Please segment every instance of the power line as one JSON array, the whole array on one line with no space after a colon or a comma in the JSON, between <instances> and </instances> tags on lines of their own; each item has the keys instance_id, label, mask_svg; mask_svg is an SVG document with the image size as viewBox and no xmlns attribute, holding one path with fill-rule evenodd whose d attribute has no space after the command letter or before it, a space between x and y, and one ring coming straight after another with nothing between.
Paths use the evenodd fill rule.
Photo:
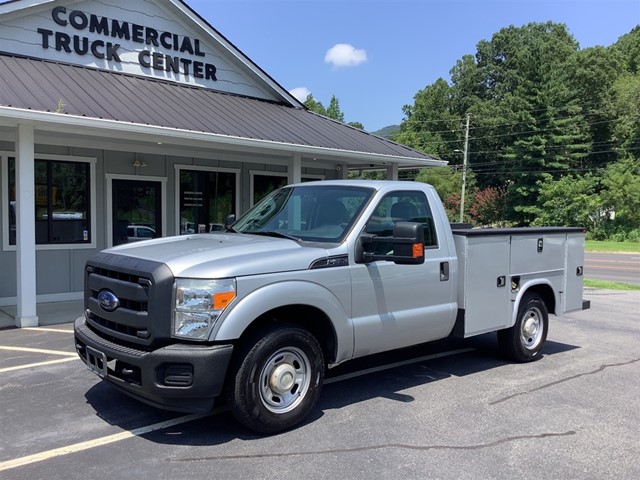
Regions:
<instances>
[{"instance_id":1,"label":"power line","mask_svg":"<svg viewBox=\"0 0 640 480\"><path fill-rule=\"evenodd\" d=\"M582 147L592 148L595 146L605 146L612 147L620 141L614 140L610 141L598 142L594 142L587 144L583 144ZM469 154L481 154L500 153L504 153L505 148L500 150L470 150ZM565 145L552 145L542 147L545 151L566 149L568 147ZM515 148L514 150L518 153L535 153L540 151L537 149L519 149ZM603 151L598 150L594 151L590 150L584 153L588 155L592 153L602 153ZM609 150L606 152L617 152L614 150ZM512 148L510 147L504 147L507 148Z\"/></svg>"},{"instance_id":2,"label":"power line","mask_svg":"<svg viewBox=\"0 0 640 480\"><path fill-rule=\"evenodd\" d=\"M420 123L440 123L458 121L461 126L461 131L464 127L463 126L466 116L459 117L456 115L452 115L452 118L446 119L417 120L409 119L403 120L403 122ZM573 107L585 109L584 111L577 112L575 115L594 115L598 113L594 110L586 110L587 106L595 106L604 107L609 106L602 102L589 102L570 106ZM512 115L516 115L530 113L537 113L555 109L560 111L567 107L563 107L548 106L548 107L526 110L518 110L503 112L498 112ZM471 127L472 128L490 128L502 126L515 125L522 123L530 123L528 122L518 122L514 123ZM472 118L474 117L478 118L478 115L472 113ZM567 119L572 117L563 117Z\"/></svg>"},{"instance_id":3,"label":"power line","mask_svg":"<svg viewBox=\"0 0 640 480\"><path fill-rule=\"evenodd\" d=\"M477 141L495 138L514 137L529 134L534 134L547 132L560 131L564 128L568 128L571 126L554 126L556 127L542 129L523 131L525 132L511 132L503 134L478 136L473 136L469 139ZM621 119L622 117L609 118L611 119L582 123L578 126L590 126L614 122ZM452 133L458 130L443 130L441 131L428 131L414 132L420 134ZM458 139L454 140L441 140L436 143L449 144L454 144L459 143L462 141ZM624 118L633 117L640 117L640 115L631 115ZM426 147L426 144L423 144L419 147Z\"/></svg>"},{"instance_id":4,"label":"power line","mask_svg":"<svg viewBox=\"0 0 640 480\"><path fill-rule=\"evenodd\" d=\"M574 115L563 117L554 117L542 119L537 119L536 122L544 122L564 120L568 120L573 119L579 116L585 117L598 115L596 112L580 112ZM511 123L491 125L477 125L471 129L473 130L480 129L490 129L494 128L503 127L515 126L525 124L531 124L531 121L523 121L521 122ZM611 118L607 121L614 121L619 119L623 117L617 117ZM638 116L640 115L625 115L625 118ZM597 124L597 122L593 122L589 124Z\"/></svg>"},{"instance_id":5,"label":"power line","mask_svg":"<svg viewBox=\"0 0 640 480\"><path fill-rule=\"evenodd\" d=\"M511 163L505 160L491 163L487 162L480 166L472 164L468 170L475 175L507 174L522 173L552 173L575 172L593 172L602 171L604 167L598 167L594 166L590 167L571 167L547 169L543 169L509 170L508 167L522 167L522 160L534 160L532 159L517 160ZM630 151L640 151L640 147L626 149ZM606 151L602 152L595 152L595 154L606 153L615 153L615 151ZM461 167L458 165L450 167L458 169Z\"/></svg>"},{"instance_id":6,"label":"power line","mask_svg":"<svg viewBox=\"0 0 640 480\"><path fill-rule=\"evenodd\" d=\"M563 172L578 172L582 171L589 172L603 171L603 166L595 166L573 167L569 166L561 168L549 169L544 169L510 170L509 167L522 168L524 163L540 160L540 159L523 158L511 161L503 158L498 158L492 162L473 163L469 165L467 170L475 175L505 174L518 173L533 173L540 172L544 173ZM587 157L608 153L618 153L614 150L594 152L587 154ZM461 171L463 167L462 165L448 165L444 168ZM626 149L628 151L640 151L640 147L634 147Z\"/></svg>"}]
</instances>

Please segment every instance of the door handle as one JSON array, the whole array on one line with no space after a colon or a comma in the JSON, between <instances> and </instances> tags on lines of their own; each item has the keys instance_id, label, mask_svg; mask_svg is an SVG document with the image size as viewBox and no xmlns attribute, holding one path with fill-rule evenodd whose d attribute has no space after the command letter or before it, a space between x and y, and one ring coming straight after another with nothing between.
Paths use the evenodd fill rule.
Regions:
<instances>
[{"instance_id":1,"label":"door handle","mask_svg":"<svg viewBox=\"0 0 640 480\"><path fill-rule=\"evenodd\" d=\"M444 282L449 280L449 262L441 262L440 265L440 282Z\"/></svg>"}]
</instances>

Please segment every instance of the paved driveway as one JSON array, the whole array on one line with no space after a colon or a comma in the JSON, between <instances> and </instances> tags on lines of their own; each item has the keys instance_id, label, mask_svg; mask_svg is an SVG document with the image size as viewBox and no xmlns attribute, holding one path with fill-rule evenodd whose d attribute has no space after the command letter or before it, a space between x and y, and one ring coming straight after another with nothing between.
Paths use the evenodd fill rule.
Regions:
<instances>
[{"instance_id":1,"label":"paved driveway","mask_svg":"<svg viewBox=\"0 0 640 480\"><path fill-rule=\"evenodd\" d=\"M592 301L592 309L553 319L544 358L530 365L507 364L497 353L494 334L463 341L448 340L347 364L332 372L318 406L307 423L296 429L273 437L259 437L239 427L222 408L209 417L165 413L128 398L100 381L73 356L71 325L28 330L0 330L0 479L103 479L107 478L316 479L337 478L360 479L512 479L516 478L611 479L640 479L640 357L639 292L588 291L585 296Z\"/></svg>"}]
</instances>

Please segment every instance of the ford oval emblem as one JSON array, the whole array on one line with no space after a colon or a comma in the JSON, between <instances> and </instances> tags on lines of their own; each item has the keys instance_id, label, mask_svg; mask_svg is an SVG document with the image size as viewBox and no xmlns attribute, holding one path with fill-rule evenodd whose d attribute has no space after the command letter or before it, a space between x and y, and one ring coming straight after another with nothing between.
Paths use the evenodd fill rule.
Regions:
<instances>
[{"instance_id":1,"label":"ford oval emblem","mask_svg":"<svg viewBox=\"0 0 640 480\"><path fill-rule=\"evenodd\" d=\"M101 290L98 295L98 300L100 305L102 309L108 312L112 312L118 308L120 304L118 297L114 293L109 290Z\"/></svg>"}]
</instances>

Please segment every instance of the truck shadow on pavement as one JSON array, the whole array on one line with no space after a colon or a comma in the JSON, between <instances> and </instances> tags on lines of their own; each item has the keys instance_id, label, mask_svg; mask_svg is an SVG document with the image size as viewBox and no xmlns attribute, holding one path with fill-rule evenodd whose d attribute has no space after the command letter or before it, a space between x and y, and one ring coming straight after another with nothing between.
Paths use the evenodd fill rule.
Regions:
<instances>
[{"instance_id":1,"label":"truck shadow on pavement","mask_svg":"<svg viewBox=\"0 0 640 480\"><path fill-rule=\"evenodd\" d=\"M466 339L446 339L372 357L369 361L383 369L355 378L348 379L349 373L341 373L336 377L344 376L347 380L326 385L318 406L323 410L328 409L341 408L378 397L403 402L412 402L414 398L401 392L418 386L443 380L452 377L462 377L506 366L512 363L500 355L495 334L488 334ZM543 350L543 356L553 355L569 351L580 347L551 341L547 341ZM357 361L345 364L345 368L353 369ZM384 369L387 365L392 368Z\"/></svg>"},{"instance_id":2,"label":"truck shadow on pavement","mask_svg":"<svg viewBox=\"0 0 640 480\"><path fill-rule=\"evenodd\" d=\"M376 398L384 398L403 403L414 402L414 397L404 392L412 388L443 380L453 376L461 377L510 365L509 361L500 356L495 335L487 334L463 340L450 338L439 341L358 359L329 370L320 399L314 410L300 428L319 420L327 410L339 409ZM264 438L249 431L238 424L226 409L219 413L141 435L144 439L161 444L196 446L221 445L237 439L246 440ZM108 423L129 431L184 416L185 414L164 411L147 405L129 397L105 382L99 382L87 391L85 395L88 404L92 406L97 416ZM581 347L547 340L543 352L544 357L559 354Z\"/></svg>"}]
</instances>

